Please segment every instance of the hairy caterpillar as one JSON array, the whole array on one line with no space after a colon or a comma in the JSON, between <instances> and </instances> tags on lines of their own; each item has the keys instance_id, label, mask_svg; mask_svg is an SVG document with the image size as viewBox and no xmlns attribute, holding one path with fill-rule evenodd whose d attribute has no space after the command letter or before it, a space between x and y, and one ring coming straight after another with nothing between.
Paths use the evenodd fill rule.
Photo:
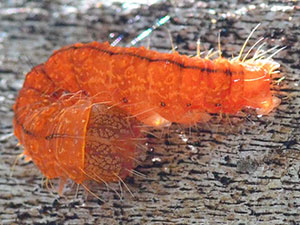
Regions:
<instances>
[{"instance_id":1,"label":"hairy caterpillar","mask_svg":"<svg viewBox=\"0 0 300 225\"><path fill-rule=\"evenodd\" d=\"M152 126L164 126L173 122L190 125L200 121L205 121L208 117L207 113L227 113L234 114L246 107L256 108L259 114L266 114L279 104L280 100L272 95L270 89L271 76L280 65L270 58L263 58L266 53L259 50L251 59L241 58L247 40L240 53L239 57L229 60L220 57L214 60L197 57L190 57L176 53L169 54L148 50L142 47L136 48L113 47L106 43L93 42L86 44L79 43L65 47L57 51L43 64L36 66L27 75L25 81L14 106L15 115L14 120L15 133L21 144L25 146L24 154L31 158L47 178L61 177L64 181L68 177L81 185L85 180L95 180L99 182L105 182L116 181L127 176L134 167L134 159L137 145L141 136L139 122Z\"/></svg>"},{"instance_id":2,"label":"hairy caterpillar","mask_svg":"<svg viewBox=\"0 0 300 225\"><path fill-rule=\"evenodd\" d=\"M115 107L110 107L102 103L93 103L93 99L80 92L68 94L50 81L44 69L43 65L39 65L27 74L25 82L14 107L16 113L14 119L15 135L18 137L19 141L25 148L23 155L25 155L27 160L32 160L46 177L48 179L60 177L61 181L59 190L60 194L67 178L69 178L81 185L86 180L93 180L101 183L105 183L115 181L121 181L130 174L135 167L135 160L137 157L137 146L142 140L139 125L141 124L133 117L129 117L122 109Z\"/></svg>"}]
</instances>

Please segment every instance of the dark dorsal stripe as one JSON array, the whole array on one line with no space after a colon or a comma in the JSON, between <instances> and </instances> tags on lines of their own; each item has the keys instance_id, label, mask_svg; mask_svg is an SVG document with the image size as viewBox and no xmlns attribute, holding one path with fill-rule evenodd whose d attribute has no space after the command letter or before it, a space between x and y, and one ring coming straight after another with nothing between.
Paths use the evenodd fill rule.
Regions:
<instances>
[{"instance_id":1,"label":"dark dorsal stripe","mask_svg":"<svg viewBox=\"0 0 300 225\"><path fill-rule=\"evenodd\" d=\"M188 66L173 60L163 59L154 59L136 54L128 52L115 52L104 49L102 49L98 47L90 46L82 46L78 47L74 46L70 46L69 48L62 49L55 52L52 56L53 56L59 53L72 49L83 49L83 48L96 50L97 51L111 55L121 55L134 57L146 60L150 62L163 62L173 64L178 66L181 68L185 69L189 69L200 70L201 72L214 73L223 73L229 76L231 76L234 74L243 74L243 71L238 72L236 71L232 71L228 68L225 70L215 70L208 68L196 66Z\"/></svg>"}]
</instances>

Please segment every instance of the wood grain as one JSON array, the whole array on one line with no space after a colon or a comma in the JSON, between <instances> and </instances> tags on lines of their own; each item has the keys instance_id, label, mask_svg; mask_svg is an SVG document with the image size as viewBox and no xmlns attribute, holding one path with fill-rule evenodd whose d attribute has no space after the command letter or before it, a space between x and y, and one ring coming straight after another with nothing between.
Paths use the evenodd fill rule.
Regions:
<instances>
[{"instance_id":1,"label":"wood grain","mask_svg":"<svg viewBox=\"0 0 300 225\"><path fill-rule=\"evenodd\" d=\"M249 4L242 1L197 1L175 1L160 3L150 6L143 5L133 11L125 10L119 3L108 7L80 1L68 3L62 0L41 2L24 0L14 4L7 1L0 2L0 175L0 224L300 224L300 154L300 98L299 85L300 63L299 58L300 10L295 1L275 1L262 3L257 0ZM217 34L221 30L222 48L225 56L237 55L244 41L254 26L260 22L261 26L250 41L250 45L263 36L268 48L278 45L284 45L288 47L274 58L282 65L280 69L285 79L274 87L275 95L282 99L281 105L269 115L258 118L253 111L246 111L228 120L217 115L208 123L187 129L174 124L170 129L152 131L155 136L149 137L148 145L137 171L143 173L146 177L134 176L125 182L136 197L132 197L122 186L122 201L113 190L93 185L91 189L106 201L102 202L84 192L82 186L75 197L76 188L70 184L63 198L41 186L42 176L34 164L19 160L10 178L11 169L16 158L22 151L12 133L12 106L26 74L32 66L43 62L51 55L52 51L65 45L79 42L115 40L109 36L123 34L124 38L119 44L124 46L140 33L166 14L170 14L172 18L170 22L152 33L150 44L152 49L168 52L171 48L167 29L172 34L173 40L181 53L195 54L197 40L200 35L203 50L217 47ZM145 40L137 44L146 46L149 41ZM118 184L110 186L121 192Z\"/></svg>"}]
</instances>

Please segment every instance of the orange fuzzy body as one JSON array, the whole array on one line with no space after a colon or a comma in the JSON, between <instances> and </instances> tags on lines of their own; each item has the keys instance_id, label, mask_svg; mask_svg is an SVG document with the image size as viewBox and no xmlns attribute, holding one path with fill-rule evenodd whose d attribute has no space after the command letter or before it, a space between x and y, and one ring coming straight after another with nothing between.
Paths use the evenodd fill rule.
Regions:
<instances>
[{"instance_id":1,"label":"orange fuzzy body","mask_svg":"<svg viewBox=\"0 0 300 225\"><path fill-rule=\"evenodd\" d=\"M143 47L135 48L112 47L107 43L92 42L88 44L76 44L56 51L45 64L45 68L52 80L62 88L74 93L82 89L90 96L94 96L95 102L110 102L119 106L146 124L154 126L161 125L154 120L162 118L170 122L177 122L189 125L203 120L204 113L226 113L235 114L246 106L261 109L261 112L267 113L273 109L275 105L270 89L270 70L266 67L254 64L245 65L239 62L230 62L226 59L220 58L212 61L195 57L191 58L177 53L170 54L147 50Z\"/></svg>"},{"instance_id":2,"label":"orange fuzzy body","mask_svg":"<svg viewBox=\"0 0 300 225\"><path fill-rule=\"evenodd\" d=\"M40 169L47 178L61 177L68 177L79 183L89 179L108 181L116 181L116 175L122 178L128 175L128 171L134 167L133 160L137 143L134 139L141 136L134 116L143 123L153 126L159 126L171 122L176 122L190 125L197 122L206 120L206 113L228 113L235 114L244 107L250 107L257 108L262 113L268 113L279 103L270 93L270 75L272 71L267 64L233 62L220 58L212 61L195 57L191 58L177 53L169 54L147 50L143 47L133 48L112 47L107 43L92 42L88 44L77 44L60 49L51 56L46 63L37 66L28 74L14 106L15 115L14 120L15 134L25 149L24 154L30 157ZM97 129L105 132L97 135L90 118L98 118L101 122ZM111 124L106 124L103 119L106 115L110 117ZM92 108L97 104L98 113ZM117 124L122 128L116 129ZM101 140L96 144L95 139ZM134 132L125 132L126 129ZM119 152L115 149L124 149ZM131 119L126 118L129 114Z\"/></svg>"},{"instance_id":3,"label":"orange fuzzy body","mask_svg":"<svg viewBox=\"0 0 300 225\"><path fill-rule=\"evenodd\" d=\"M137 145L140 141L141 133L138 127L141 124L134 118L129 118L126 112L119 108L111 107L101 103L93 102L92 98L82 92L70 93L66 90L61 89L58 85L49 78L44 65L39 65L27 74L25 82L21 90L14 106L15 115L14 120L15 135L17 136L19 141L25 148L24 153L28 159L32 159L37 166L48 179L61 177L64 181L67 177L73 180L77 183L82 183L86 180L94 180L100 182L118 181L126 177L135 166L134 158L137 158Z\"/></svg>"}]
</instances>

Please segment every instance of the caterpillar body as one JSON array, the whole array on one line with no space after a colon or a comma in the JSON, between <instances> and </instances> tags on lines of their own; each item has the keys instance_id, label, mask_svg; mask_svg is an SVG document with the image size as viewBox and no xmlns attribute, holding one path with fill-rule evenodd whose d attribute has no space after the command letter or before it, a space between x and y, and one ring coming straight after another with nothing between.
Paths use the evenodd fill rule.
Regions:
<instances>
[{"instance_id":1,"label":"caterpillar body","mask_svg":"<svg viewBox=\"0 0 300 225\"><path fill-rule=\"evenodd\" d=\"M256 108L262 114L268 114L278 103L278 99L272 96L270 88L271 73L280 66L272 61L258 61L251 62L229 61L223 58L218 58L212 61L195 57L191 58L177 53L170 54L147 50L143 47L137 48L112 47L107 43L100 43L94 42L87 44L76 44L57 51L45 64L45 69L51 78L59 87L72 93L84 90L88 96L94 96L95 102L109 102L120 107L146 124L156 126L171 122L176 122L190 125L205 119L205 113L216 113L220 112L234 114L246 107Z\"/></svg>"},{"instance_id":2,"label":"caterpillar body","mask_svg":"<svg viewBox=\"0 0 300 225\"><path fill-rule=\"evenodd\" d=\"M266 114L279 104L279 100L270 93L271 74L280 66L271 59L263 59L259 56L246 60L237 59L229 60L220 57L214 60L197 57L190 57L176 53L169 54L148 50L143 47L135 48L113 47L106 43L93 42L86 44L79 43L59 49L43 64L36 66L27 75L25 81L14 106L14 124L15 134L21 144L25 147L24 154L33 161L47 178L70 178L80 184L87 180L95 180L99 182L110 182L126 177L133 168L137 145L141 136L140 123L152 126L164 126L172 122L191 125L197 122L207 120L207 113L227 113L234 114L246 107L256 108L260 114Z\"/></svg>"}]
</instances>

